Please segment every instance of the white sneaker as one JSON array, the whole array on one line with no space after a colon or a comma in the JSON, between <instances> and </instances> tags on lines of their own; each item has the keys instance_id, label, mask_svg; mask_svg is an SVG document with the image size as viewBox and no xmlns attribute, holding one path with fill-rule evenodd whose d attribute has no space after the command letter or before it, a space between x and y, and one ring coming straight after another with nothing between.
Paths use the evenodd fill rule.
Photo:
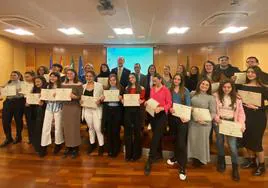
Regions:
<instances>
[{"instance_id":1,"label":"white sneaker","mask_svg":"<svg viewBox=\"0 0 268 188\"><path fill-rule=\"evenodd\" d=\"M183 170L180 170L179 172L179 176L180 180L185 181L187 177L186 174L187 173Z\"/></svg>"},{"instance_id":2,"label":"white sneaker","mask_svg":"<svg viewBox=\"0 0 268 188\"><path fill-rule=\"evenodd\" d=\"M148 123L147 130L151 130L151 124L149 124Z\"/></svg>"},{"instance_id":3,"label":"white sneaker","mask_svg":"<svg viewBox=\"0 0 268 188\"><path fill-rule=\"evenodd\" d=\"M168 165L172 166L178 162L176 161L175 157L173 157L169 159L168 158L167 163Z\"/></svg>"}]
</instances>

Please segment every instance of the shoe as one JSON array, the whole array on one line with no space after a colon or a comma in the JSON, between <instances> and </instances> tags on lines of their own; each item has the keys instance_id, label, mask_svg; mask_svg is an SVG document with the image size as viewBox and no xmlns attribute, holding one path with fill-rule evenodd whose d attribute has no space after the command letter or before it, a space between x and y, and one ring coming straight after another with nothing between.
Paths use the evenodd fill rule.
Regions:
<instances>
[{"instance_id":1,"label":"shoe","mask_svg":"<svg viewBox=\"0 0 268 188\"><path fill-rule=\"evenodd\" d=\"M167 164L171 166L175 165L177 162L176 158L174 157L171 158L167 160Z\"/></svg>"},{"instance_id":2,"label":"shoe","mask_svg":"<svg viewBox=\"0 0 268 188\"><path fill-rule=\"evenodd\" d=\"M256 168L257 167L256 158L246 158L244 163L241 164L241 168L243 169Z\"/></svg>"},{"instance_id":3,"label":"shoe","mask_svg":"<svg viewBox=\"0 0 268 188\"><path fill-rule=\"evenodd\" d=\"M179 170L179 176L180 180L185 181L187 177L186 174L185 170L186 169L182 168Z\"/></svg>"},{"instance_id":4,"label":"shoe","mask_svg":"<svg viewBox=\"0 0 268 188\"><path fill-rule=\"evenodd\" d=\"M43 147L41 147L39 152L38 153L39 157L42 158L46 156L47 154L47 147L45 146Z\"/></svg>"},{"instance_id":5,"label":"shoe","mask_svg":"<svg viewBox=\"0 0 268 188\"><path fill-rule=\"evenodd\" d=\"M22 138L17 136L14 141L13 144L17 144L21 142L22 140Z\"/></svg>"},{"instance_id":6,"label":"shoe","mask_svg":"<svg viewBox=\"0 0 268 188\"><path fill-rule=\"evenodd\" d=\"M200 160L193 158L193 162L192 160L193 164L192 162L193 167L198 168L199 168L204 165Z\"/></svg>"},{"instance_id":7,"label":"shoe","mask_svg":"<svg viewBox=\"0 0 268 188\"><path fill-rule=\"evenodd\" d=\"M61 144L55 144L54 150L53 153L55 155L59 153L62 147L61 148Z\"/></svg>"},{"instance_id":8,"label":"shoe","mask_svg":"<svg viewBox=\"0 0 268 188\"><path fill-rule=\"evenodd\" d=\"M240 179L239 171L238 168L238 164L232 163L232 179L235 181L239 181Z\"/></svg>"},{"instance_id":9,"label":"shoe","mask_svg":"<svg viewBox=\"0 0 268 188\"><path fill-rule=\"evenodd\" d=\"M0 149L1 148L5 147L13 142L13 139L5 139L4 142L0 145Z\"/></svg>"},{"instance_id":10,"label":"shoe","mask_svg":"<svg viewBox=\"0 0 268 188\"><path fill-rule=\"evenodd\" d=\"M104 150L104 146L99 146L98 151L98 156L103 156Z\"/></svg>"},{"instance_id":11,"label":"shoe","mask_svg":"<svg viewBox=\"0 0 268 188\"><path fill-rule=\"evenodd\" d=\"M145 165L144 170L144 174L147 176L149 176L151 172L152 161L151 163L150 159L148 159Z\"/></svg>"},{"instance_id":12,"label":"shoe","mask_svg":"<svg viewBox=\"0 0 268 188\"><path fill-rule=\"evenodd\" d=\"M226 169L225 156L218 156L217 169L217 171L223 173Z\"/></svg>"},{"instance_id":13,"label":"shoe","mask_svg":"<svg viewBox=\"0 0 268 188\"><path fill-rule=\"evenodd\" d=\"M110 157L112 157L112 152L109 152L108 155Z\"/></svg>"},{"instance_id":14,"label":"shoe","mask_svg":"<svg viewBox=\"0 0 268 188\"><path fill-rule=\"evenodd\" d=\"M264 174L266 170L265 167L265 163L260 163L258 167L256 169L253 175L256 176L260 176Z\"/></svg>"},{"instance_id":15,"label":"shoe","mask_svg":"<svg viewBox=\"0 0 268 188\"><path fill-rule=\"evenodd\" d=\"M66 148L65 149L63 158L66 158L67 156L72 154L72 149L68 147Z\"/></svg>"},{"instance_id":16,"label":"shoe","mask_svg":"<svg viewBox=\"0 0 268 188\"><path fill-rule=\"evenodd\" d=\"M89 148L88 149L87 153L90 154L95 150L96 146L95 142L94 144L90 144Z\"/></svg>"},{"instance_id":17,"label":"shoe","mask_svg":"<svg viewBox=\"0 0 268 188\"><path fill-rule=\"evenodd\" d=\"M78 154L78 148L75 148L72 150L71 157L73 159L77 158Z\"/></svg>"}]
</instances>

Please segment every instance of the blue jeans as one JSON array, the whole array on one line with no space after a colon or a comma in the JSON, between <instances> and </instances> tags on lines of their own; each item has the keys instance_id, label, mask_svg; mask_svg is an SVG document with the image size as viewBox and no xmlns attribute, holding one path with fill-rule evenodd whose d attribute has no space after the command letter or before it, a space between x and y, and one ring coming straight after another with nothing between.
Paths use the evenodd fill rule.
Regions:
<instances>
[{"instance_id":1,"label":"blue jeans","mask_svg":"<svg viewBox=\"0 0 268 188\"><path fill-rule=\"evenodd\" d=\"M218 156L225 156L224 145L224 136L226 137L229 147L229 148L231 151L231 159L232 163L238 164L238 159L237 142L236 137L228 136L223 135L219 133L219 126L217 125L212 125L215 127L213 127L215 131L216 135L216 145L218 152Z\"/></svg>"}]
</instances>

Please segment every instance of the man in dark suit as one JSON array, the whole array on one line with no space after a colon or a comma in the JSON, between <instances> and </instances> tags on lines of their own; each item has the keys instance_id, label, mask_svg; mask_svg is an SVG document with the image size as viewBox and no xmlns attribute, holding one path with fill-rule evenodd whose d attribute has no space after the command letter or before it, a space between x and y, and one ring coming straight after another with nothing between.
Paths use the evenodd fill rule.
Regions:
<instances>
[{"instance_id":1,"label":"man in dark suit","mask_svg":"<svg viewBox=\"0 0 268 188\"><path fill-rule=\"evenodd\" d=\"M125 59L123 57L119 57L118 60L118 67L114 68L111 72L112 74L116 74L118 79L119 80L121 85L125 88L128 84L129 76L130 72L131 71L123 67L124 65Z\"/></svg>"},{"instance_id":2,"label":"man in dark suit","mask_svg":"<svg viewBox=\"0 0 268 188\"><path fill-rule=\"evenodd\" d=\"M145 75L141 73L141 67L139 63L136 63L134 66L135 75L138 83L145 88L146 88L146 84L147 80Z\"/></svg>"},{"instance_id":3,"label":"man in dark suit","mask_svg":"<svg viewBox=\"0 0 268 188\"><path fill-rule=\"evenodd\" d=\"M232 78L236 72L240 72L240 70L236 67L232 66L229 62L229 57L227 56L222 56L218 58L219 65L218 63L218 65L216 65L215 71L215 75L217 75L219 81L223 80L227 78Z\"/></svg>"}]
</instances>

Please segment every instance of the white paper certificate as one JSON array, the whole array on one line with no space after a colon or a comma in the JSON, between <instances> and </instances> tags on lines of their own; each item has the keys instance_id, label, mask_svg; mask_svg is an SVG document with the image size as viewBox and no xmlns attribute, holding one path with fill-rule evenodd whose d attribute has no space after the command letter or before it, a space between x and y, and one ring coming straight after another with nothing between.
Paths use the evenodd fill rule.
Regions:
<instances>
[{"instance_id":1,"label":"white paper certificate","mask_svg":"<svg viewBox=\"0 0 268 188\"><path fill-rule=\"evenodd\" d=\"M153 118L155 114L155 109L158 107L159 103L155 100L151 98L152 99L150 99L145 103L147 103L146 108L146 110Z\"/></svg>"},{"instance_id":2,"label":"white paper certificate","mask_svg":"<svg viewBox=\"0 0 268 188\"><path fill-rule=\"evenodd\" d=\"M172 115L186 120L190 120L191 118L191 110L192 108L188 106L175 103L173 103L173 108L175 112L175 113L172 114Z\"/></svg>"},{"instance_id":3,"label":"white paper certificate","mask_svg":"<svg viewBox=\"0 0 268 188\"><path fill-rule=\"evenodd\" d=\"M193 119L196 121L212 121L211 115L209 109L199 108L193 108L192 115L193 115Z\"/></svg>"},{"instance_id":4,"label":"white paper certificate","mask_svg":"<svg viewBox=\"0 0 268 188\"><path fill-rule=\"evenodd\" d=\"M234 76L236 76L235 84L242 84L246 83L246 73L244 72L240 73L234 73Z\"/></svg>"},{"instance_id":5,"label":"white paper certificate","mask_svg":"<svg viewBox=\"0 0 268 188\"><path fill-rule=\"evenodd\" d=\"M98 77L97 80L97 82L101 83L103 86L103 87L107 87L108 85L108 78L104 77Z\"/></svg>"},{"instance_id":6,"label":"white paper certificate","mask_svg":"<svg viewBox=\"0 0 268 188\"><path fill-rule=\"evenodd\" d=\"M16 86L5 86L4 88L0 88L1 90L1 96L5 97L10 96L15 96L16 94Z\"/></svg>"},{"instance_id":7,"label":"white paper certificate","mask_svg":"<svg viewBox=\"0 0 268 188\"><path fill-rule=\"evenodd\" d=\"M105 99L104 102L119 102L119 90L104 90L103 94L104 94Z\"/></svg>"},{"instance_id":8,"label":"white paper certificate","mask_svg":"<svg viewBox=\"0 0 268 188\"><path fill-rule=\"evenodd\" d=\"M242 134L243 135L241 131L241 124L231 121L221 120L222 121L219 125L219 133L221 133L221 134L230 136L242 138Z\"/></svg>"},{"instance_id":9,"label":"white paper certificate","mask_svg":"<svg viewBox=\"0 0 268 188\"><path fill-rule=\"evenodd\" d=\"M242 100L242 102L246 104L250 104L261 107L261 93L257 93L248 91L238 90L238 94L241 96Z\"/></svg>"},{"instance_id":10,"label":"white paper certificate","mask_svg":"<svg viewBox=\"0 0 268 188\"><path fill-rule=\"evenodd\" d=\"M42 100L49 101L54 101L55 99L54 94L55 96L56 90L57 89L41 89L41 95L40 99Z\"/></svg>"},{"instance_id":11,"label":"white paper certificate","mask_svg":"<svg viewBox=\"0 0 268 188\"><path fill-rule=\"evenodd\" d=\"M124 97L124 106L140 106L139 100L140 98L140 94L124 94L123 99Z\"/></svg>"},{"instance_id":12,"label":"white paper certificate","mask_svg":"<svg viewBox=\"0 0 268 188\"><path fill-rule=\"evenodd\" d=\"M97 103L96 105L97 97L88 96L82 95L81 97L80 104L81 102L81 106L91 108L97 108Z\"/></svg>"},{"instance_id":13,"label":"white paper certificate","mask_svg":"<svg viewBox=\"0 0 268 188\"><path fill-rule=\"evenodd\" d=\"M31 93L33 88L33 84L32 83L22 82L21 85L21 91L18 93L21 93L25 95L30 94Z\"/></svg>"},{"instance_id":14,"label":"white paper certificate","mask_svg":"<svg viewBox=\"0 0 268 188\"><path fill-rule=\"evenodd\" d=\"M55 100L58 101L71 101L71 96L70 96L72 92L72 89L70 88L58 88L56 89L56 93Z\"/></svg>"},{"instance_id":15,"label":"white paper certificate","mask_svg":"<svg viewBox=\"0 0 268 188\"><path fill-rule=\"evenodd\" d=\"M49 74L44 74L43 77L47 80L45 81L49 82Z\"/></svg>"},{"instance_id":16,"label":"white paper certificate","mask_svg":"<svg viewBox=\"0 0 268 188\"><path fill-rule=\"evenodd\" d=\"M218 82L214 83L212 83L211 86L212 93L214 93L218 91L220 83Z\"/></svg>"},{"instance_id":17,"label":"white paper certificate","mask_svg":"<svg viewBox=\"0 0 268 188\"><path fill-rule=\"evenodd\" d=\"M40 94L38 93L30 93L26 95L26 103L32 105L38 105L40 102Z\"/></svg>"}]
</instances>

